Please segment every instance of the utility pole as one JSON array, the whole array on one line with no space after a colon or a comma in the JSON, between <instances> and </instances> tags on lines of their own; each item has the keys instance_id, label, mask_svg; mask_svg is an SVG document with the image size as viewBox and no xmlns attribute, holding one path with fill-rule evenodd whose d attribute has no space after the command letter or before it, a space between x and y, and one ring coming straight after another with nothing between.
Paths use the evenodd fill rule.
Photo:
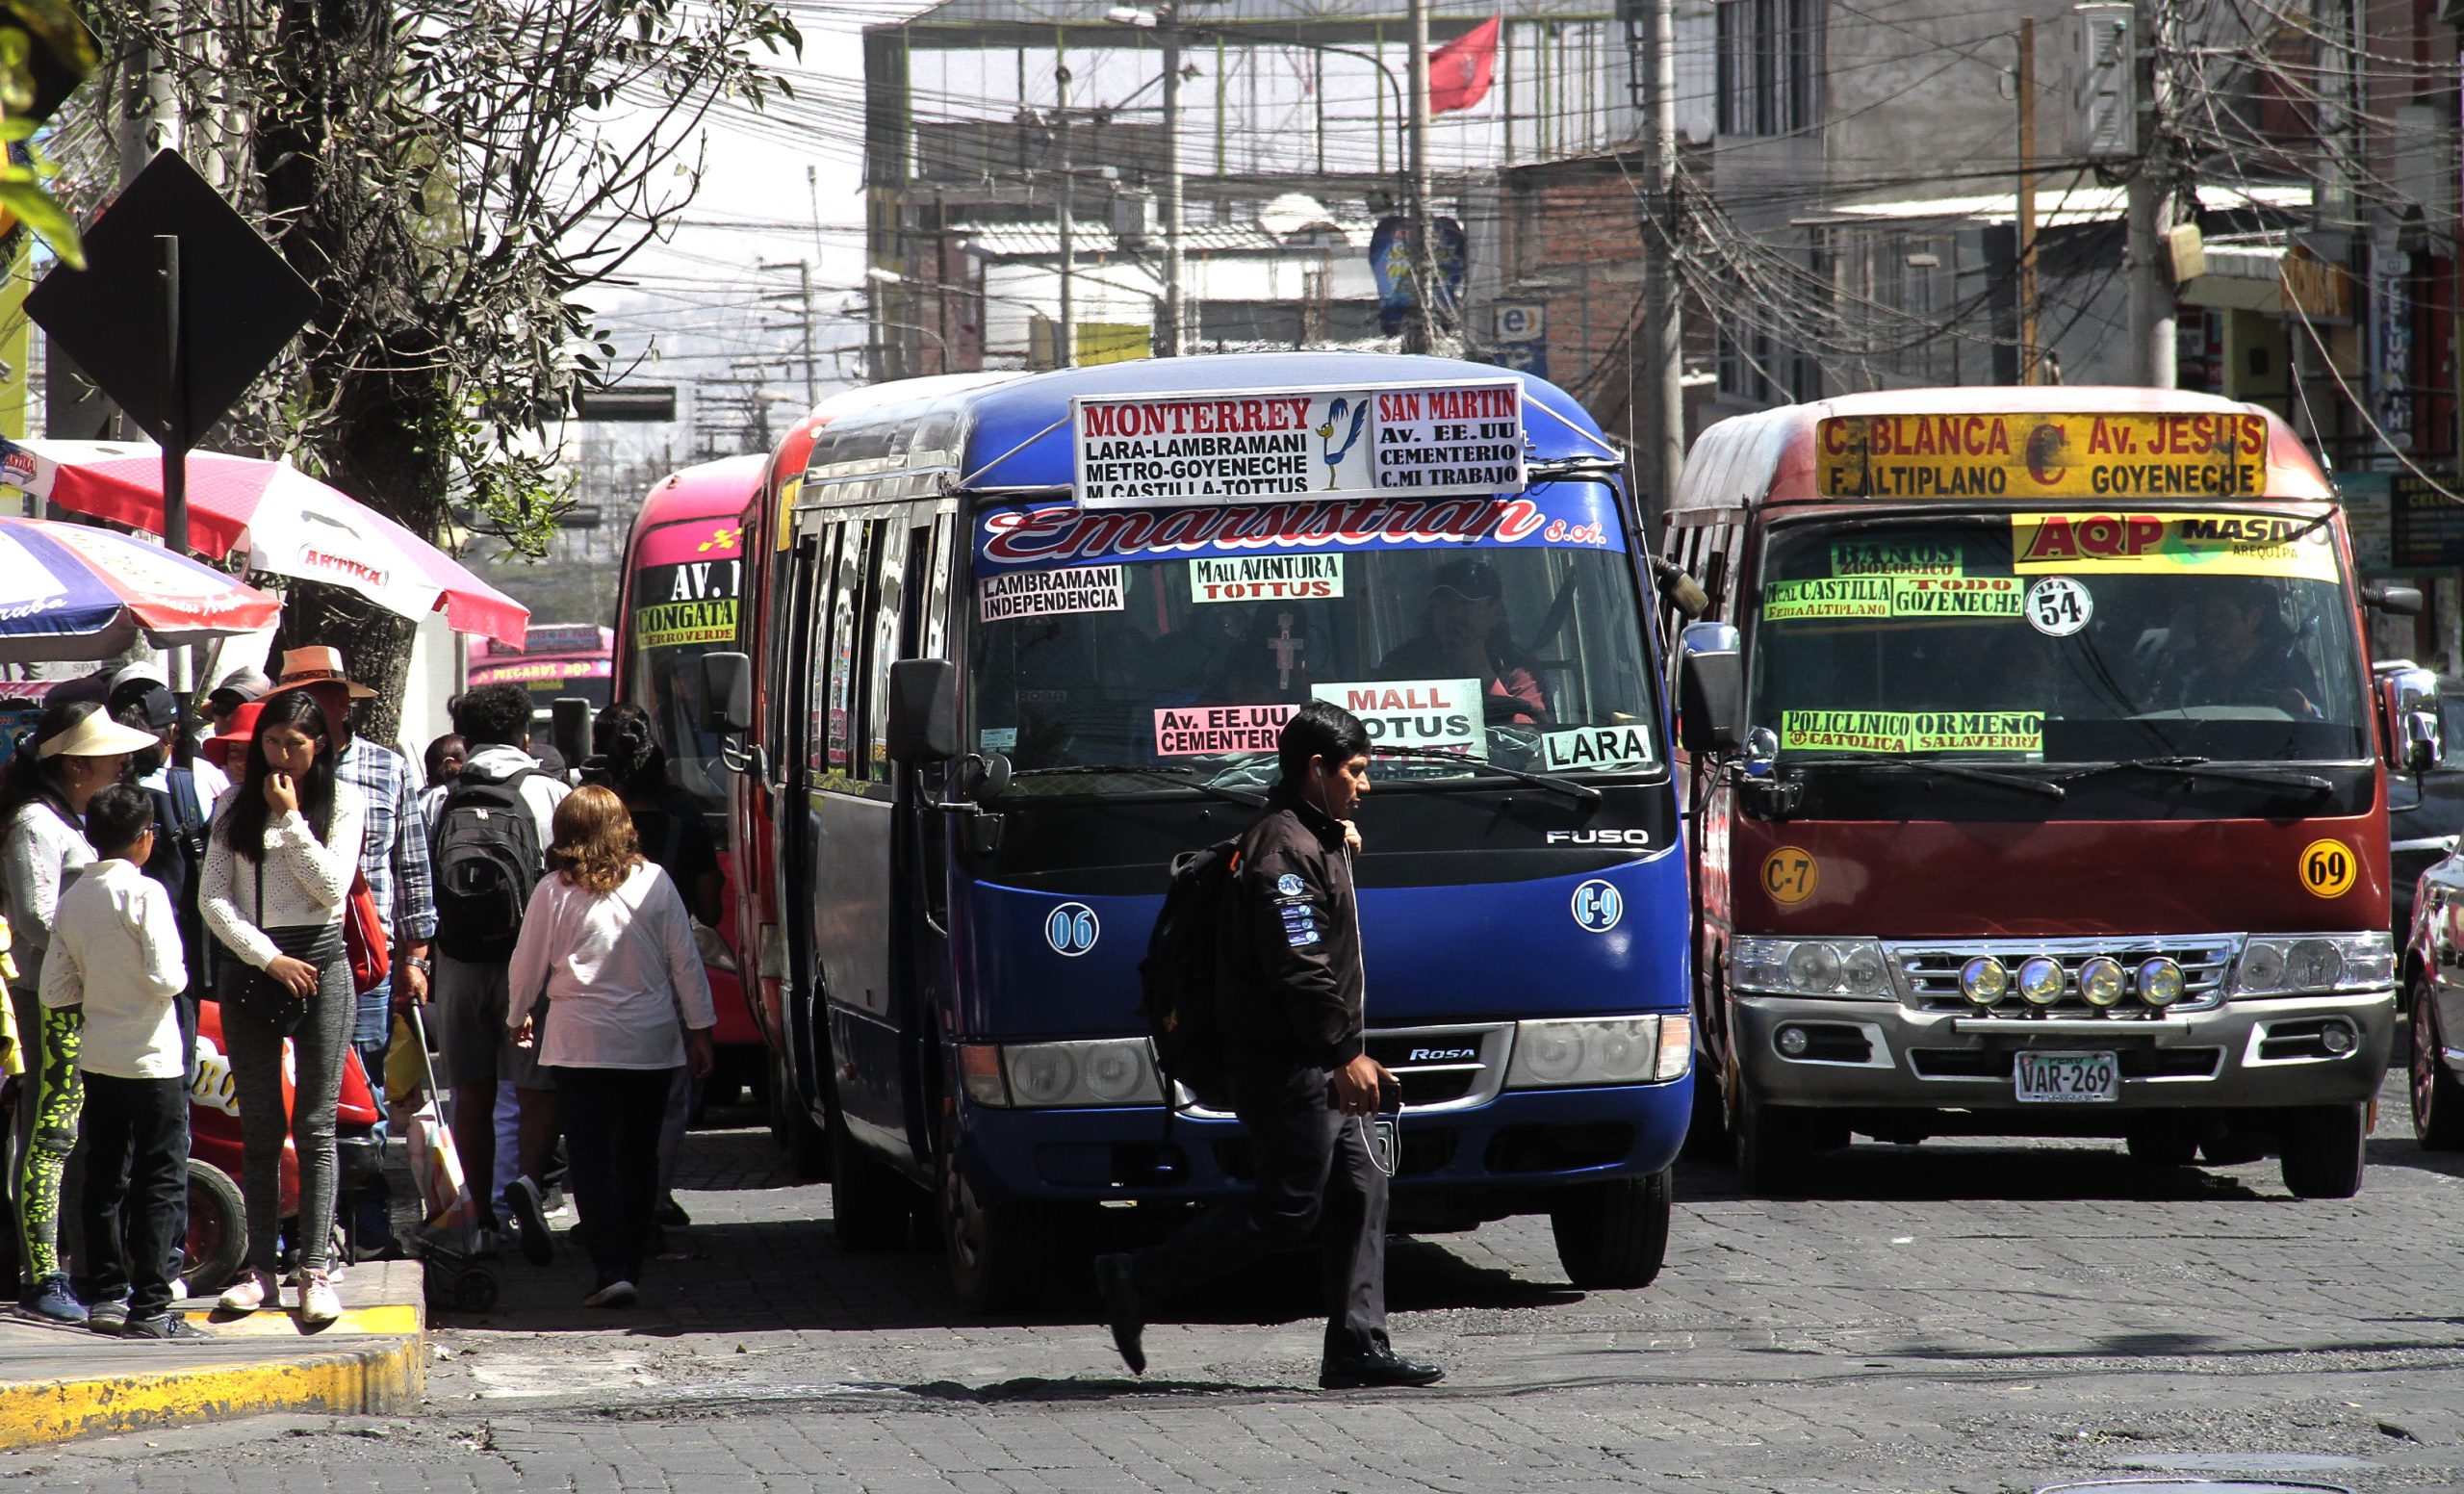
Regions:
<instances>
[{"instance_id":1,"label":"utility pole","mask_svg":"<svg viewBox=\"0 0 2464 1494\"><path fill-rule=\"evenodd\" d=\"M1164 245L1163 302L1158 322L1157 354L1162 357L1181 357L1185 343L1183 227L1184 210L1184 181L1180 151L1180 92L1182 81L1182 40L1174 6L1158 6L1158 33L1163 65L1162 91L1162 149L1164 156L1164 198L1162 206Z\"/></svg>"},{"instance_id":2,"label":"utility pole","mask_svg":"<svg viewBox=\"0 0 2464 1494\"><path fill-rule=\"evenodd\" d=\"M1637 385L1637 475L1646 514L1662 512L1678 487L1683 459L1682 331L1676 266L1679 211L1676 196L1676 92L1673 0L1650 0L1645 47L1649 93L1645 134L1645 215L1643 222L1643 319L1634 357Z\"/></svg>"},{"instance_id":3,"label":"utility pole","mask_svg":"<svg viewBox=\"0 0 2464 1494\"><path fill-rule=\"evenodd\" d=\"M2176 219L2175 171L2169 127L2171 116L2170 59L2173 50L2174 21L2170 0L2155 0L2143 10L2148 27L2142 62L2143 85L2141 96L2150 101L2142 128L2139 167L2128 184L2126 269L2130 377L2136 385L2169 389L2177 386L2176 288L2171 263L2170 231Z\"/></svg>"},{"instance_id":4,"label":"utility pole","mask_svg":"<svg viewBox=\"0 0 2464 1494\"><path fill-rule=\"evenodd\" d=\"M817 357L814 336L814 322L810 261L801 259L794 262L757 262L757 268L764 272L795 269L799 279L798 300L800 311L801 337L800 341L806 405L808 411L817 401ZM764 300L776 298L765 295Z\"/></svg>"},{"instance_id":5,"label":"utility pole","mask_svg":"<svg viewBox=\"0 0 2464 1494\"><path fill-rule=\"evenodd\" d=\"M2025 385L2037 383L2042 355L2038 344L2039 308L2036 253L2037 219L2036 209L2037 113L2034 17L2023 17L2019 22L2015 80L2017 116L2015 230L2018 383Z\"/></svg>"},{"instance_id":6,"label":"utility pole","mask_svg":"<svg viewBox=\"0 0 2464 1494\"><path fill-rule=\"evenodd\" d=\"M1408 14L1411 50L1409 64L1410 120L1409 164L1410 265L1414 283L1410 314L1403 328L1406 352L1429 353L1436 345L1437 323L1433 302L1438 289L1428 156L1428 140L1432 117L1429 68L1430 37L1428 0L1409 0Z\"/></svg>"},{"instance_id":7,"label":"utility pole","mask_svg":"<svg viewBox=\"0 0 2464 1494\"><path fill-rule=\"evenodd\" d=\"M1075 367L1073 297L1073 179L1068 139L1071 72L1065 63L1056 66L1057 103L1055 114L1056 189L1059 263L1058 321L1055 354L1057 368Z\"/></svg>"}]
</instances>

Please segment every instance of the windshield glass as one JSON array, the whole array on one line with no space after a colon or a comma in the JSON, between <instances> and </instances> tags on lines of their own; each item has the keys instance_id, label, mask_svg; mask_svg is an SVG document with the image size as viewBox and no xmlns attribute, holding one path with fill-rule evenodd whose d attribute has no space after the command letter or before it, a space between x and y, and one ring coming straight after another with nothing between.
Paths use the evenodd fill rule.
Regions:
<instances>
[{"instance_id":1,"label":"windshield glass","mask_svg":"<svg viewBox=\"0 0 2464 1494\"><path fill-rule=\"evenodd\" d=\"M1381 760L1373 771L1385 780L1466 779L1483 763L1556 773L1642 772L1661 762L1635 590L1611 489L1594 481L1537 485L1522 499L1302 503L1092 512L1065 505L988 510L977 522L969 727L979 751L1007 753L1021 770L1142 765L1226 786L1263 787L1274 782L1274 737L1294 710L1314 697L1335 701L1363 718L1378 745L1452 755L1463 762ZM1020 792L1155 791L1155 778L1121 775L1022 777Z\"/></svg>"},{"instance_id":2,"label":"windshield glass","mask_svg":"<svg viewBox=\"0 0 2464 1494\"><path fill-rule=\"evenodd\" d=\"M654 737L667 754L671 780L712 814L724 814L727 779L718 735L706 730L699 661L706 653L737 649L738 601L742 582L741 533L732 520L707 520L663 526L645 534L636 551L640 561L630 594L628 697L650 713Z\"/></svg>"},{"instance_id":3,"label":"windshield glass","mask_svg":"<svg viewBox=\"0 0 2464 1494\"><path fill-rule=\"evenodd\" d=\"M2112 760L2169 755L2251 760L2351 760L2367 755L2369 708L2349 604L2327 526L2279 514L2069 512L1774 527L1765 543L1754 648L1753 723L1775 734L1783 761L1919 753L2014 762Z\"/></svg>"}]
</instances>

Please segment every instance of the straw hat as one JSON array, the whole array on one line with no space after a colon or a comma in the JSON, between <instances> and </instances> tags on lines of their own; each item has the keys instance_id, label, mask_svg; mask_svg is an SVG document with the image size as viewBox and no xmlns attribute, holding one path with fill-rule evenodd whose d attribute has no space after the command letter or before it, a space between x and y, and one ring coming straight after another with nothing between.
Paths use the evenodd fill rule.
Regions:
<instances>
[{"instance_id":1,"label":"straw hat","mask_svg":"<svg viewBox=\"0 0 2464 1494\"><path fill-rule=\"evenodd\" d=\"M62 757L100 758L130 755L159 746L153 734L118 725L105 710L97 709L83 714L71 727L44 741L38 750L38 759Z\"/></svg>"},{"instance_id":2,"label":"straw hat","mask_svg":"<svg viewBox=\"0 0 2464 1494\"><path fill-rule=\"evenodd\" d=\"M348 679L340 651L329 646L309 646L286 650L276 685L285 687L322 681L340 682L346 685L351 699L373 699L378 693L370 687Z\"/></svg>"}]
</instances>

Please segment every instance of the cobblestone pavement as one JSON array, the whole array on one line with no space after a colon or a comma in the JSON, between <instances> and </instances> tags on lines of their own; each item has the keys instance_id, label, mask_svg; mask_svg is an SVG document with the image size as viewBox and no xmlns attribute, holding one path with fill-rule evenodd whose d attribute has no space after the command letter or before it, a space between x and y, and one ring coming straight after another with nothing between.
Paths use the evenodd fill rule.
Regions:
<instances>
[{"instance_id":1,"label":"cobblestone pavement","mask_svg":"<svg viewBox=\"0 0 2464 1494\"><path fill-rule=\"evenodd\" d=\"M1128 1380L1100 1330L1067 1315L977 1324L947 1307L937 1255L843 1256L831 1240L827 1187L792 1183L758 1129L700 1133L691 1164L689 1260L660 1262L635 1313L583 1311L579 1260L514 1277L500 1311L438 1330L427 1414L384 1422L269 1419L0 1457L0 1487L165 1490L497 1489L1157 1490L2024 1490L2067 1479L2243 1471L2365 1490L2464 1487L2464 1271L2453 1249L2464 1162L2418 1152L2391 1078L2365 1192L2348 1204L2289 1200L2271 1163L2191 1172L2136 1169L2114 1144L1861 1146L1823 1172L1812 1198L1777 1201L1740 1197L1725 1169L1682 1168L1668 1270L1649 1291L1582 1295L1566 1287L1542 1220L1397 1245L1391 1286L1398 1343L1447 1362L1450 1379L1432 1391L1329 1396L1316 1391L1311 1273L1299 1262L1258 1273L1149 1331L1150 1376Z\"/></svg>"}]
</instances>

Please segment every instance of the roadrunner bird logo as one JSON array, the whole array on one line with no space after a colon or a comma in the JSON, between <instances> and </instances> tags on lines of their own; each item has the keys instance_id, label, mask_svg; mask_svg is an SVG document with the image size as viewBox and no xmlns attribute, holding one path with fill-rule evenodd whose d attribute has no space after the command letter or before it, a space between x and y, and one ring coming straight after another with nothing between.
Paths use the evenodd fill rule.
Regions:
<instances>
[{"instance_id":1,"label":"roadrunner bird logo","mask_svg":"<svg viewBox=\"0 0 2464 1494\"><path fill-rule=\"evenodd\" d=\"M1336 398L1328 408L1326 422L1315 427L1315 432L1322 440L1322 456L1329 470L1328 492L1337 487L1336 470L1361 435L1370 407L1366 398L1354 408L1345 398ZM1333 439L1348 408L1352 412L1349 426L1340 445L1335 445Z\"/></svg>"}]
</instances>

